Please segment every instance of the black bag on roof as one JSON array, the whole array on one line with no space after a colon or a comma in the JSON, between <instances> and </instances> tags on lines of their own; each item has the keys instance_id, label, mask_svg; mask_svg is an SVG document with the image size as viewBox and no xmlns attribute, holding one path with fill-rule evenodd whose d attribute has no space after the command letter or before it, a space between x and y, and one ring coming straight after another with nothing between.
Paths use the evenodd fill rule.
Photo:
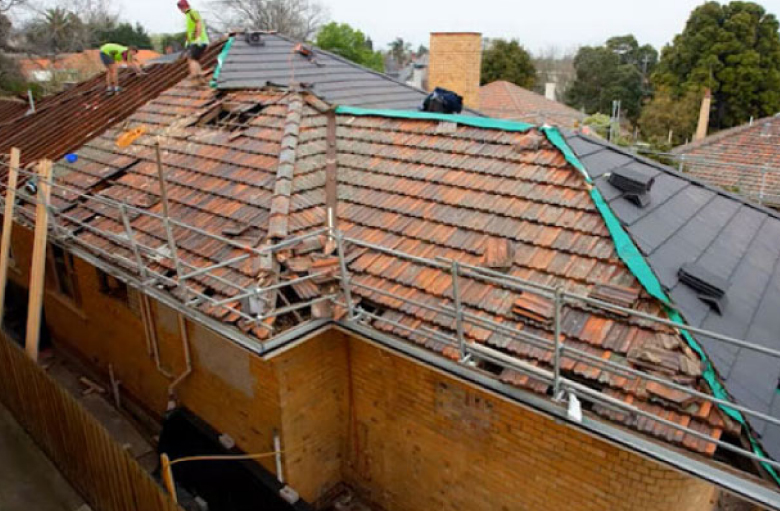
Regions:
<instances>
[{"instance_id":1,"label":"black bag on roof","mask_svg":"<svg viewBox=\"0 0 780 511\"><path fill-rule=\"evenodd\" d=\"M442 88L437 87L433 92L426 97L421 108L422 111L429 112L451 114L457 114L462 112L463 108L463 98L456 93Z\"/></svg>"}]
</instances>

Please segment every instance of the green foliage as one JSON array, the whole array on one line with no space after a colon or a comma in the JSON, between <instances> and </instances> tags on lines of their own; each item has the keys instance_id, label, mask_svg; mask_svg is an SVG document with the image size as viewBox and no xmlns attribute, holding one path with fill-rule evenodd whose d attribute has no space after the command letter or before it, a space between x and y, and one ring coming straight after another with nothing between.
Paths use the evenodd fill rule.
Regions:
<instances>
[{"instance_id":1,"label":"green foliage","mask_svg":"<svg viewBox=\"0 0 780 511\"><path fill-rule=\"evenodd\" d=\"M404 66L410 60L411 50L411 44L406 42L404 39L399 37L389 44L390 50L390 54L396 62L398 66Z\"/></svg>"},{"instance_id":2,"label":"green foliage","mask_svg":"<svg viewBox=\"0 0 780 511\"><path fill-rule=\"evenodd\" d=\"M489 47L482 55L481 83L485 84L497 81L507 81L528 89L532 89L536 82L536 70L531 57L527 50L516 40L494 39Z\"/></svg>"},{"instance_id":3,"label":"green foliage","mask_svg":"<svg viewBox=\"0 0 780 511\"><path fill-rule=\"evenodd\" d=\"M633 34L610 38L605 45L596 47L587 46L580 48L574 60L575 79L567 91L566 102L572 106L590 113L611 112L614 99L621 101L622 110L631 122L635 123L639 117L644 101L649 94L647 78L658 61L658 53L651 45L640 46Z\"/></svg>"},{"instance_id":4,"label":"green foliage","mask_svg":"<svg viewBox=\"0 0 780 511\"><path fill-rule=\"evenodd\" d=\"M29 23L26 32L27 43L38 55L56 55L71 52L79 52L85 50L89 45L88 29L76 13L60 7L57 7L46 11L40 16Z\"/></svg>"},{"instance_id":5,"label":"green foliage","mask_svg":"<svg viewBox=\"0 0 780 511\"><path fill-rule=\"evenodd\" d=\"M691 14L683 32L676 36L672 44L665 47L653 79L654 85L668 87L671 94L679 100L691 89L712 88L714 107L710 124L712 128L728 128L747 122L751 116L758 117L770 115L780 111L780 24L775 16L766 12L764 8L753 2L734 1L726 5L710 1L696 8Z\"/></svg>"},{"instance_id":6,"label":"green foliage","mask_svg":"<svg viewBox=\"0 0 780 511\"><path fill-rule=\"evenodd\" d=\"M610 116L603 114L599 114L597 113L584 119L583 124L591 128L596 134L605 139L609 138L610 125L611 121Z\"/></svg>"},{"instance_id":7,"label":"green foliage","mask_svg":"<svg viewBox=\"0 0 780 511\"><path fill-rule=\"evenodd\" d=\"M133 25L129 23L120 23L120 24L101 30L96 31L93 38L93 43L96 48L106 43L117 43L126 46L134 46L140 49L153 49L152 41L149 35L141 24Z\"/></svg>"},{"instance_id":8,"label":"green foliage","mask_svg":"<svg viewBox=\"0 0 780 511\"><path fill-rule=\"evenodd\" d=\"M661 86L656 92L651 102L645 106L639 120L639 124L643 137L658 148L669 148L682 144L691 139L696 129L703 91L695 88L688 91L681 97L677 97L669 87Z\"/></svg>"},{"instance_id":9,"label":"green foliage","mask_svg":"<svg viewBox=\"0 0 780 511\"><path fill-rule=\"evenodd\" d=\"M384 62L381 52L372 51L363 32L355 29L346 23L340 24L332 22L322 27L316 38L316 45L325 50L330 51L361 65L380 72L384 72Z\"/></svg>"},{"instance_id":10,"label":"green foliage","mask_svg":"<svg viewBox=\"0 0 780 511\"><path fill-rule=\"evenodd\" d=\"M155 37L154 44L156 50L161 53L165 53L169 47L174 52L182 51L185 47L186 43L186 32L183 31L178 33L162 34Z\"/></svg>"}]
</instances>

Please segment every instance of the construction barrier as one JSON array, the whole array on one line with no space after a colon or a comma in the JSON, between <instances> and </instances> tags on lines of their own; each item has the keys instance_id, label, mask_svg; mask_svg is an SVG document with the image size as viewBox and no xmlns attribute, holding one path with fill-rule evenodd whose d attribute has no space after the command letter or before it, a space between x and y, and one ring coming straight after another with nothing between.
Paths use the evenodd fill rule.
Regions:
<instances>
[{"instance_id":1,"label":"construction barrier","mask_svg":"<svg viewBox=\"0 0 780 511\"><path fill-rule=\"evenodd\" d=\"M103 426L82 407L80 403L56 382L15 344L0 332L0 399L71 484L95 511L182 511L133 457L114 440Z\"/></svg>"}]
</instances>

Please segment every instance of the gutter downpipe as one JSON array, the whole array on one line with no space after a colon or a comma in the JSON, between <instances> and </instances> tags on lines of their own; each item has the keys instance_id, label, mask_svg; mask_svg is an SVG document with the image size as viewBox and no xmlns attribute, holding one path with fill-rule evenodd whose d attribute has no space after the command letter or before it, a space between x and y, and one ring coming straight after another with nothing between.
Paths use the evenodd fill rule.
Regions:
<instances>
[{"instance_id":1,"label":"gutter downpipe","mask_svg":"<svg viewBox=\"0 0 780 511\"><path fill-rule=\"evenodd\" d=\"M187 331L187 325L183 315L178 313L178 321L184 357L186 366L184 372L169 385L168 392L169 398L173 399L175 390L192 372L191 355L189 345L189 337Z\"/></svg>"}]
</instances>

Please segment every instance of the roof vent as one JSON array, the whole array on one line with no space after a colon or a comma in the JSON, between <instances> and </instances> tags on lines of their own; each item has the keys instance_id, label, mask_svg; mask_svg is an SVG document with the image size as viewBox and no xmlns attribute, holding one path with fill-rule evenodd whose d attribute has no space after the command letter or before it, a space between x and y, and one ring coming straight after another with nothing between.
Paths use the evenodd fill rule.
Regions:
<instances>
[{"instance_id":1,"label":"roof vent","mask_svg":"<svg viewBox=\"0 0 780 511\"><path fill-rule=\"evenodd\" d=\"M726 294L729 287L728 281L718 276L696 264L686 264L681 267L678 273L680 281L698 293L699 298L710 306L717 314L722 314L727 302Z\"/></svg>"},{"instance_id":2,"label":"roof vent","mask_svg":"<svg viewBox=\"0 0 780 511\"><path fill-rule=\"evenodd\" d=\"M629 168L623 168L614 171L609 175L608 182L614 187L624 192L624 197L640 207L645 207L650 204L651 200L649 194L656 179L643 172Z\"/></svg>"},{"instance_id":3,"label":"roof vent","mask_svg":"<svg viewBox=\"0 0 780 511\"><path fill-rule=\"evenodd\" d=\"M262 36L261 32L254 31L252 32L245 32L245 39L246 43L250 46L254 46L259 47L265 46L265 42Z\"/></svg>"}]
</instances>

